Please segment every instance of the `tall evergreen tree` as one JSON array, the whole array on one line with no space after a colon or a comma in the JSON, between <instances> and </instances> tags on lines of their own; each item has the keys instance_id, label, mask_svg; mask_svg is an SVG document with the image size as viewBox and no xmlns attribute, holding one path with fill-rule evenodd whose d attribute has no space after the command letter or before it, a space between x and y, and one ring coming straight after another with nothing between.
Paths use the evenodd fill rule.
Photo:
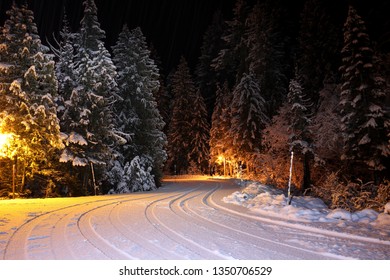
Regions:
<instances>
[{"instance_id":1,"label":"tall evergreen tree","mask_svg":"<svg viewBox=\"0 0 390 280\"><path fill-rule=\"evenodd\" d=\"M56 54L58 59L56 65L56 74L58 81L59 86L58 90L63 100L69 100L70 96L72 92L75 87L75 80L76 78L74 74L74 45L77 37L75 33L72 33L69 24L66 14L64 16L62 29L60 32L60 41L59 48L52 51Z\"/></svg>"},{"instance_id":2,"label":"tall evergreen tree","mask_svg":"<svg viewBox=\"0 0 390 280\"><path fill-rule=\"evenodd\" d=\"M279 1L266 1L261 3L258 2L251 11L246 22L246 29L245 38L248 50L247 63L251 72L258 80L262 90L262 94L267 103L267 110L269 115L274 115L286 97L288 89L288 81L287 76L289 68L288 61L285 49L288 43L288 39L282 27L282 23L286 18L282 11L281 5Z\"/></svg>"},{"instance_id":3,"label":"tall evergreen tree","mask_svg":"<svg viewBox=\"0 0 390 280\"><path fill-rule=\"evenodd\" d=\"M164 73L162 64L161 59L158 54L156 49L151 45L150 49L151 53L151 59L154 60L159 72L159 89L154 94L157 103L157 107L163 120L165 124L163 131L166 135L169 124L171 113L170 107L172 98L168 89L166 85L166 78Z\"/></svg>"},{"instance_id":4,"label":"tall evergreen tree","mask_svg":"<svg viewBox=\"0 0 390 280\"><path fill-rule=\"evenodd\" d=\"M0 132L12 134L14 139L11 151L10 157L17 160L23 181L26 182L25 175L29 175L28 179L34 179L34 174L38 173L45 174L44 169L50 169L57 152L61 147L58 119L54 100L57 93L57 81L55 76L54 61L52 55L48 54L48 48L42 45L40 40L32 11L28 9L27 4L19 6L14 3L7 13L9 17L5 23L0 36L0 126ZM22 182L21 190L24 186Z\"/></svg>"},{"instance_id":5,"label":"tall evergreen tree","mask_svg":"<svg viewBox=\"0 0 390 280\"><path fill-rule=\"evenodd\" d=\"M229 90L227 82L225 82L222 87L218 85L216 95L216 101L215 103L211 121L210 138L210 156L211 162L217 161L219 156L222 155L225 149L225 143L224 138L227 134L227 127L224 126L224 110L231 105L230 104L226 104L225 100L227 95L230 95L230 90Z\"/></svg>"},{"instance_id":6,"label":"tall evergreen tree","mask_svg":"<svg viewBox=\"0 0 390 280\"><path fill-rule=\"evenodd\" d=\"M147 47L146 39L143 35L141 29L137 28L131 31L125 26L119 37L117 44L113 48L115 64L118 70L118 82L120 90L119 93L122 101L116 103L119 127L122 127L122 132L128 134L132 134L132 136L130 144L125 146L123 152L125 163L130 161L137 156L141 158L149 158L151 163L152 173L158 183L162 176L161 170L166 159L166 152L164 148L166 141L166 137L162 130L165 125L158 110L156 101L154 95L159 89L159 76L157 67L154 62L150 57L150 52Z\"/></svg>"},{"instance_id":7,"label":"tall evergreen tree","mask_svg":"<svg viewBox=\"0 0 390 280\"><path fill-rule=\"evenodd\" d=\"M237 0L233 12L233 19L226 22L227 27L222 37L225 42L224 47L218 54L218 56L212 61L212 67L216 70L219 81L228 81L230 86L232 87L241 80L242 75L246 72L248 72L248 67L246 59L248 51L245 41L245 21L246 21L249 9L245 0Z\"/></svg>"},{"instance_id":8,"label":"tall evergreen tree","mask_svg":"<svg viewBox=\"0 0 390 280\"><path fill-rule=\"evenodd\" d=\"M244 74L239 84L235 88L233 92L233 100L231 104L231 115L232 113L231 127L229 133L233 141L233 148L239 160L251 163L255 154L260 152L262 149L263 130L269 122L269 119L266 114L265 102L259 85L254 75L250 74L251 75Z\"/></svg>"},{"instance_id":9,"label":"tall evergreen tree","mask_svg":"<svg viewBox=\"0 0 390 280\"><path fill-rule=\"evenodd\" d=\"M232 136L229 132L231 126L232 114L231 106L233 99L233 95L229 88L228 84L226 81L222 86L218 86L216 103L213 111L211 127L210 134L210 158L211 164L217 163L221 165L224 164L225 170L226 172L228 167L230 169L235 163L235 154L233 148L233 143ZM231 169L229 174L232 174ZM226 167L227 162L229 166Z\"/></svg>"},{"instance_id":10,"label":"tall evergreen tree","mask_svg":"<svg viewBox=\"0 0 390 280\"><path fill-rule=\"evenodd\" d=\"M323 0L306 0L304 8L301 14L300 29L298 40L297 60L298 74L301 78L303 90L306 96L311 99L314 105L313 109L316 108L319 101L319 92L323 86L324 79L337 69L335 66L339 65L339 52L341 40L338 29L336 27L336 22Z\"/></svg>"},{"instance_id":11,"label":"tall evergreen tree","mask_svg":"<svg viewBox=\"0 0 390 280\"><path fill-rule=\"evenodd\" d=\"M97 16L97 9L93 0L85 0L84 5L84 16L81 21L81 26L78 37L73 65L76 86L73 90L69 99L65 101L65 110L61 126L64 134L64 140L66 147L61 157L61 162L71 162L73 166L79 166L78 170L84 181L84 187L88 184L89 178L94 174L98 185L104 178L107 166L112 157L111 145L117 140L113 128L112 105L116 99L117 86L115 81L116 70L109 53L104 45L105 33L100 27ZM88 166L97 168L91 171Z\"/></svg>"},{"instance_id":12,"label":"tall evergreen tree","mask_svg":"<svg viewBox=\"0 0 390 280\"><path fill-rule=\"evenodd\" d=\"M290 81L288 97L288 103L291 107L291 111L289 116L290 144L290 150L294 152L296 156L303 164L303 172L302 189L305 190L309 188L311 183L310 180L310 161L313 157L312 137L309 125L310 124L312 101L304 94L299 77L296 77Z\"/></svg>"},{"instance_id":13,"label":"tall evergreen tree","mask_svg":"<svg viewBox=\"0 0 390 280\"><path fill-rule=\"evenodd\" d=\"M202 96L204 96L209 116L211 116L215 102L216 98L217 83L223 81L218 81L217 74L212 66L212 62L222 48L224 41L221 36L226 28L221 11L217 11L213 16L213 20L211 24L206 31L203 37L203 42L201 48L201 55L195 71L196 77L196 82L201 92Z\"/></svg>"},{"instance_id":14,"label":"tall evergreen tree","mask_svg":"<svg viewBox=\"0 0 390 280\"><path fill-rule=\"evenodd\" d=\"M193 104L193 110L192 114L193 116L191 124L192 128L191 134L191 142L190 144L191 148L189 157L193 168L193 172L199 173L199 172L203 173L207 172L208 167L209 163L209 154L210 150L209 146L210 134L210 126L207 119L208 119L206 105L202 96L199 89L197 90L194 96L191 97Z\"/></svg>"},{"instance_id":15,"label":"tall evergreen tree","mask_svg":"<svg viewBox=\"0 0 390 280\"><path fill-rule=\"evenodd\" d=\"M377 175L386 168L385 161L390 155L389 137L390 123L385 106L385 79L378 73L376 61L369 37L367 33L364 21L357 13L354 7L350 6L344 28L344 45L342 51L342 65L340 69L342 76L342 88L340 101L342 120L342 124L341 128L344 135L344 152L342 158L351 169L362 164Z\"/></svg>"},{"instance_id":16,"label":"tall evergreen tree","mask_svg":"<svg viewBox=\"0 0 390 280\"><path fill-rule=\"evenodd\" d=\"M187 63L184 57L182 57L177 68L172 77L172 82L171 86L173 95L172 116L168 133L168 158L167 167L171 172L182 173L188 173L191 159L189 158L193 150L192 144L193 132L192 123L194 118L192 109L194 100L192 99L196 94L196 88Z\"/></svg>"}]
</instances>

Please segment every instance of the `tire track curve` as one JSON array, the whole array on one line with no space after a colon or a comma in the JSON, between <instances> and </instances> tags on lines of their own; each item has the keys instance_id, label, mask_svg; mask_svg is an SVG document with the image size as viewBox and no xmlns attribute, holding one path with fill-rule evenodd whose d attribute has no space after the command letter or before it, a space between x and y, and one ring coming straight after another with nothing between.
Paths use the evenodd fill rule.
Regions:
<instances>
[{"instance_id":1,"label":"tire track curve","mask_svg":"<svg viewBox=\"0 0 390 280\"><path fill-rule=\"evenodd\" d=\"M134 200L134 198L116 196L111 198L106 198L96 201L90 201L74 204L49 211L33 217L22 224L15 230L7 241L3 252L2 259L63 259L69 259L74 258L79 259L88 258L88 254L83 254L86 252L92 252L89 255L95 258L107 258L100 252L95 250L96 248L88 246L88 242L82 235L77 225L80 218L85 211L91 211L95 208L98 208L106 204L112 204L122 200ZM69 228L76 224L76 230L71 230L72 240L67 242L69 235ZM157 196L155 194L149 197Z\"/></svg>"},{"instance_id":2,"label":"tire track curve","mask_svg":"<svg viewBox=\"0 0 390 280\"><path fill-rule=\"evenodd\" d=\"M180 202L175 205L176 212L194 221L198 225L206 226L208 230L214 232L215 235L223 236L225 242L229 242L233 248L232 252L234 258L241 259L248 255L248 248L250 248L253 258L295 259L302 259L302 252L306 256L310 255L314 259L325 259L322 255L317 252L294 246L275 240L273 235L267 238L259 236L259 232L262 230L262 226L258 224L254 224L254 220L249 220L237 219L224 213L222 215L218 209L210 206L205 202L208 197L220 189L220 187L215 187L211 190L205 190L201 193L189 197ZM289 255L283 254L286 250L289 250ZM245 227L245 231L241 228Z\"/></svg>"}]
</instances>

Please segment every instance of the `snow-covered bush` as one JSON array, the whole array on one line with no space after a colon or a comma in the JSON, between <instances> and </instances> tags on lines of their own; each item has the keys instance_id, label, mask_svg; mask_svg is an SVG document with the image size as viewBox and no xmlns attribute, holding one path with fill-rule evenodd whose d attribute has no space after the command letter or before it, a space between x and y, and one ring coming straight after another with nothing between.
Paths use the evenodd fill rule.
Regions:
<instances>
[{"instance_id":1,"label":"snow-covered bush","mask_svg":"<svg viewBox=\"0 0 390 280\"><path fill-rule=\"evenodd\" d=\"M146 191L156 189L156 185L154 177L152 174L152 168L153 164L151 159L148 157L142 157L136 156L131 162L127 162L123 168L117 160L109 175L110 181L119 183L108 193L127 193L141 191Z\"/></svg>"},{"instance_id":2,"label":"snow-covered bush","mask_svg":"<svg viewBox=\"0 0 390 280\"><path fill-rule=\"evenodd\" d=\"M329 174L327 174L318 180L319 183L313 185L311 190L313 195L319 197L328 205L332 205L332 193L333 195L335 189L338 189L341 183L339 180L339 173L337 172L332 172Z\"/></svg>"},{"instance_id":3,"label":"snow-covered bush","mask_svg":"<svg viewBox=\"0 0 390 280\"><path fill-rule=\"evenodd\" d=\"M383 211L385 205L390 199L390 181L385 181L378 185L371 182L365 183L361 181L353 182L350 181L346 182L341 181L338 173L332 172L325 178L320 186L314 186L312 190L315 195L321 198L333 209L340 208L345 209L352 212L368 208Z\"/></svg>"},{"instance_id":4,"label":"snow-covered bush","mask_svg":"<svg viewBox=\"0 0 390 280\"><path fill-rule=\"evenodd\" d=\"M339 192L335 192L332 196L332 207L338 205L351 211L361 210L368 208L379 210L383 209L385 203L390 200L390 187L389 182L376 185L371 182L366 183L360 182L356 183L352 182L349 182L346 184L339 185Z\"/></svg>"},{"instance_id":5,"label":"snow-covered bush","mask_svg":"<svg viewBox=\"0 0 390 280\"><path fill-rule=\"evenodd\" d=\"M377 200L381 207L380 209L382 209L386 207L384 206L390 203L390 181L386 180L385 181L381 183L378 187L376 200ZM389 209L390 211L390 208ZM389 213L390 215L390 212Z\"/></svg>"},{"instance_id":6,"label":"snow-covered bush","mask_svg":"<svg viewBox=\"0 0 390 280\"><path fill-rule=\"evenodd\" d=\"M128 168L128 172L130 176L132 185L132 191L146 191L156 189L154 175L152 175L152 169L153 163L150 157L140 157L136 156L131 162Z\"/></svg>"},{"instance_id":7,"label":"snow-covered bush","mask_svg":"<svg viewBox=\"0 0 390 280\"><path fill-rule=\"evenodd\" d=\"M342 153L342 139L340 129L340 122L341 122L338 109L340 90L339 85L330 81L324 84L324 88L319 93L320 101L317 113L313 117L311 124L311 130L314 131L313 136L313 140L316 154L321 161L324 161L327 166L331 165L332 162L339 162L339 159Z\"/></svg>"},{"instance_id":8,"label":"snow-covered bush","mask_svg":"<svg viewBox=\"0 0 390 280\"><path fill-rule=\"evenodd\" d=\"M289 125L288 118L289 120L290 107L286 102L279 110L278 114L274 116L271 123L264 129L264 143L266 151L264 153L258 154L256 170L259 174L259 179L263 182L283 188L287 187L289 175L290 161L289 139L290 139ZM293 185L299 186L303 176L302 165L294 163L293 177L292 180Z\"/></svg>"}]
</instances>

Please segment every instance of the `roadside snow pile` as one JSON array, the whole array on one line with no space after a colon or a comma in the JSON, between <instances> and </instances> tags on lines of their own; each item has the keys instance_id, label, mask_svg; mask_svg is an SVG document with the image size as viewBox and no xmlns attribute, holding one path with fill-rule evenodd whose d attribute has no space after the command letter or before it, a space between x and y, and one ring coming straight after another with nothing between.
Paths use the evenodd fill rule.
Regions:
<instances>
[{"instance_id":1,"label":"roadside snow pile","mask_svg":"<svg viewBox=\"0 0 390 280\"><path fill-rule=\"evenodd\" d=\"M353 213L347 211L342 209L338 209L330 210L321 199L307 196L303 197L294 197L290 205L288 205L288 198L284 195L282 191L259 183L251 183L243 188L241 192L236 192L222 199L225 202L243 206L255 212L265 215L293 221L308 222L332 222L347 221L356 222L381 226L390 226L390 203L387 204L383 213L379 213L371 209L367 209Z\"/></svg>"}]
</instances>

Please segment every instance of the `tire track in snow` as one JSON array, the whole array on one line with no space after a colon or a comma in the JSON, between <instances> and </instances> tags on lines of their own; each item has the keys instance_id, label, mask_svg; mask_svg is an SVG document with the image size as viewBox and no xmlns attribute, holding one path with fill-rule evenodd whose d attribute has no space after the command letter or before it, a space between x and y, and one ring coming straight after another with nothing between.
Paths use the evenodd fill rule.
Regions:
<instances>
[{"instance_id":1,"label":"tire track in snow","mask_svg":"<svg viewBox=\"0 0 390 280\"><path fill-rule=\"evenodd\" d=\"M225 237L234 247L233 253L235 258L241 259L246 257L248 248L250 248L253 258L258 259L272 258L275 259L298 259L302 258L302 252L306 257L309 255L314 259L324 259L324 256L317 252L294 246L279 241L275 241L274 236L267 238L259 236L259 232L262 230L259 225L254 225L252 220L235 219L223 212L223 220L219 219L219 209L212 207L206 203L207 199L214 193L220 189L220 187L216 187L211 190L206 190L202 193L189 197L182 201L176 208L185 215L194 221L198 221L197 224L203 226L207 225L207 229ZM202 206L209 209L203 210L201 214L198 213ZM241 229L244 225L247 231L251 227L252 233ZM215 219L207 218L203 213L208 212L210 217ZM288 249L289 255L283 254ZM264 235L264 231L261 233Z\"/></svg>"},{"instance_id":2,"label":"tire track in snow","mask_svg":"<svg viewBox=\"0 0 390 280\"><path fill-rule=\"evenodd\" d=\"M285 238L290 233L283 231L282 237L273 227L263 223L260 223L253 219L242 219L242 217L233 215L216 207L211 206L207 201L220 187L208 192L203 197L193 197L197 200L196 205L203 205L208 208L207 215L204 213L207 211L199 207L195 207L191 206L192 200L189 200L184 203L183 211L190 212L194 219L198 219L202 223L208 223L210 227L215 226L220 227L220 231L231 232L236 232L233 236L247 241L251 247L254 258L268 258L270 257L278 259L299 259L303 257L314 259L327 259L331 258L340 259L351 259L343 256L329 254L325 255L321 252L303 248L295 245L286 243ZM252 247L261 249L257 255ZM301 233L291 232L295 237ZM287 255L279 253L287 251L286 250L290 253ZM265 255L263 251L268 251ZM229 223L225 222L229 219Z\"/></svg>"},{"instance_id":3,"label":"tire track in snow","mask_svg":"<svg viewBox=\"0 0 390 280\"><path fill-rule=\"evenodd\" d=\"M40 215L36 216L19 226L8 241L4 253L4 259L50 259L54 257L51 251L48 247L49 241L48 241L55 226L62 218L61 216L66 214L68 211L80 209L91 203L87 202L81 204L73 205L47 212ZM35 240L40 241L34 244ZM65 214L61 214L63 211ZM64 247L62 243L62 248Z\"/></svg>"},{"instance_id":4,"label":"tire track in snow","mask_svg":"<svg viewBox=\"0 0 390 280\"><path fill-rule=\"evenodd\" d=\"M167 206L159 205L154 205L153 212L153 217L159 226L165 232L168 237L172 237L178 242L185 243L187 247L198 253L203 259L222 259L245 258L248 254L248 248L255 249L262 258L273 258L286 259L290 256L285 254L257 246L247 238L242 238L241 232L234 231L233 228L210 222L196 216L185 210L185 206L187 202L201 196L207 195L209 188L208 186L199 186L200 182L196 182L199 187L196 191L184 193L183 195L165 202ZM195 205L195 208L204 205L200 203ZM209 192L215 192L218 188L215 188ZM315 258L321 258L317 254ZM229 244L228 248L225 244Z\"/></svg>"},{"instance_id":5,"label":"tire track in snow","mask_svg":"<svg viewBox=\"0 0 390 280\"><path fill-rule=\"evenodd\" d=\"M155 193L151 195L144 193L137 197L125 195L123 197L115 198L101 205L95 206L88 210L71 214L77 218L72 218L73 223L67 224L67 228L74 224L74 234L79 235L79 238L73 238L71 239L73 250L70 251L74 259L137 259L132 256L123 250L124 240L112 239L111 236L117 236L117 232L111 232L112 224L106 222L109 217L106 210L107 209L110 214L112 209L124 203L132 203L135 201L153 198L159 195ZM54 240L59 240L69 238L70 231L63 231L62 235L58 238ZM57 244L52 248L58 248L61 253L61 244ZM84 245L89 243L88 250L83 249ZM97 226L104 231L99 233ZM60 259L64 259L62 256Z\"/></svg>"},{"instance_id":6,"label":"tire track in snow","mask_svg":"<svg viewBox=\"0 0 390 280\"><path fill-rule=\"evenodd\" d=\"M194 254L193 259L229 259L229 257L223 256L212 250L196 242L192 239L186 236L194 229L192 224L185 220L174 212L171 207L173 202L178 200L197 190L198 188L189 190L175 198L164 202L164 204L160 204L166 199L159 200L152 203L145 208L145 215L149 221L155 228L155 229L163 234L174 242L179 244ZM161 219L158 215L162 215L162 211L164 215ZM177 228L179 224L180 229Z\"/></svg>"},{"instance_id":7,"label":"tire track in snow","mask_svg":"<svg viewBox=\"0 0 390 280\"><path fill-rule=\"evenodd\" d=\"M145 224L140 228L131 229L134 225L131 220L135 218L138 223L146 219L128 212L119 216L123 209L128 209L129 204L134 205L137 200L127 200L113 205L106 205L92 210L80 217L79 222L80 230L87 240L94 246L105 254L109 259L158 259L165 258L170 259L181 256L164 250L167 248L162 247L145 237ZM163 197L153 201L153 203L174 197L181 194L168 194ZM149 200L141 199L136 199L141 201L142 216L144 212L142 207L145 203L150 204ZM153 227L152 235L155 235L155 228ZM158 193L158 197L161 197L162 193ZM139 205L135 205L137 210ZM142 232L138 231L142 228Z\"/></svg>"},{"instance_id":8,"label":"tire track in snow","mask_svg":"<svg viewBox=\"0 0 390 280\"><path fill-rule=\"evenodd\" d=\"M64 242L68 237L66 229L61 230L61 227L70 225L66 223L73 218L64 218L70 215L79 219L83 213L97 207L101 204L117 203L118 200L134 200L134 198L129 199L127 196L120 197L116 196L96 201L90 201L74 204L49 211L33 217L22 224L15 230L7 241L3 252L2 259L54 259L58 256L62 256L61 259L69 259L76 255L79 260L80 253L93 251L94 247L88 246L85 239L71 239L72 246ZM74 255L69 247L74 247L75 240L82 244L82 250L78 248ZM99 252L93 252L93 259L104 258L104 256L99 257ZM68 258L62 249L64 249L73 256Z\"/></svg>"},{"instance_id":9,"label":"tire track in snow","mask_svg":"<svg viewBox=\"0 0 390 280\"><path fill-rule=\"evenodd\" d=\"M37 244L35 248L31 248L29 242L40 236L42 237L47 235L42 235L42 231L46 231L48 237L51 230L47 227L50 223L46 222L51 219L52 225L54 220L56 222L61 219L56 220L52 217L57 213L65 212L90 204L89 202L68 206L43 213L28 220L19 226L13 233L9 239L5 247L4 252L3 259L32 259L36 258L40 259L44 258L38 256L39 252L34 252L38 254L38 255L31 255L31 251L36 251L43 248L39 248ZM39 234L35 235L32 233L35 231L39 231ZM42 229L46 226L46 229ZM41 244L43 238L41 238ZM51 258L48 255L47 258Z\"/></svg>"},{"instance_id":10,"label":"tire track in snow","mask_svg":"<svg viewBox=\"0 0 390 280\"><path fill-rule=\"evenodd\" d=\"M191 251L179 244L157 228L155 223L151 222L145 214L145 209L132 204L130 205L124 204L119 207L115 207L110 214L110 220L115 228L126 238L131 239L134 243L138 245L138 249L135 253L138 259L189 259L194 256ZM167 199L172 199L182 194L180 192L160 199L154 203L162 202ZM141 227L142 231L139 230Z\"/></svg>"},{"instance_id":11,"label":"tire track in snow","mask_svg":"<svg viewBox=\"0 0 390 280\"><path fill-rule=\"evenodd\" d=\"M107 216L99 211L104 209L114 207L112 206L118 202L107 204L94 208L88 211L83 213L79 218L77 222L77 226L81 234L89 244L95 248L99 251L105 256L109 259L133 259L132 256L120 249L120 244L112 239L108 239L108 235L101 231L110 230L110 228L105 221L107 218ZM95 213L99 214L99 223L97 223ZM101 228L100 225L104 225ZM111 235L113 233L110 231Z\"/></svg>"},{"instance_id":12,"label":"tire track in snow","mask_svg":"<svg viewBox=\"0 0 390 280\"><path fill-rule=\"evenodd\" d=\"M80 258L80 254L82 246L84 242L83 238L78 229L77 225L77 221L81 214L75 211L65 213L63 217L56 222L51 233L51 244L53 259L60 259L64 260L69 259L75 259Z\"/></svg>"}]
</instances>

